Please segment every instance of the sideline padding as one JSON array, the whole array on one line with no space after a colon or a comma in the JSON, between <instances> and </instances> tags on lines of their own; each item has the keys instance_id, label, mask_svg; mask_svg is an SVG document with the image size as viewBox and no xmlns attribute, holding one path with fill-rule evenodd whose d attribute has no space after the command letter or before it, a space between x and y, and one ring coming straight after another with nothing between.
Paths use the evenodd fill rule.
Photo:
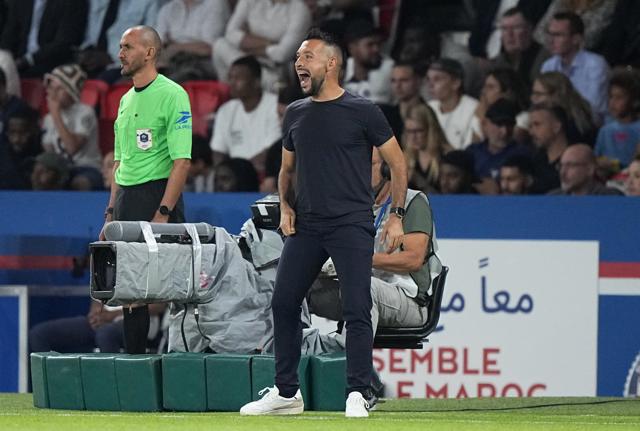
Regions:
<instances>
[{"instance_id":1,"label":"sideline padding","mask_svg":"<svg viewBox=\"0 0 640 431\"><path fill-rule=\"evenodd\" d=\"M207 381L205 367L206 355L195 353L171 353L163 356L162 361L162 373L163 405L166 410L181 411L190 411L199 412L207 410Z\"/></svg>"},{"instance_id":2,"label":"sideline padding","mask_svg":"<svg viewBox=\"0 0 640 431\"><path fill-rule=\"evenodd\" d=\"M66 354L62 355L49 356L46 360L47 386L49 400L49 407L56 409L84 410L85 406L80 367L80 355L76 354Z\"/></svg>"},{"instance_id":3,"label":"sideline padding","mask_svg":"<svg viewBox=\"0 0 640 431\"><path fill-rule=\"evenodd\" d=\"M346 356L343 352L337 354L320 355L311 357L311 389L313 404L313 410L326 411L343 411L345 407L346 373Z\"/></svg>"},{"instance_id":4,"label":"sideline padding","mask_svg":"<svg viewBox=\"0 0 640 431\"><path fill-rule=\"evenodd\" d=\"M115 367L115 358L124 355L110 354L95 354L82 356L81 355L80 362L82 385L86 410L111 411L117 411L121 410L120 400L118 395L117 382Z\"/></svg>"},{"instance_id":5,"label":"sideline padding","mask_svg":"<svg viewBox=\"0 0 640 431\"><path fill-rule=\"evenodd\" d=\"M160 411L163 409L162 394L162 382L161 355L129 355L131 356L115 357L115 365L118 393L121 407L123 411Z\"/></svg>"},{"instance_id":6,"label":"sideline padding","mask_svg":"<svg viewBox=\"0 0 640 431\"><path fill-rule=\"evenodd\" d=\"M81 410L155 412L164 410L200 412L205 411L224 411L237 412L244 404L260 398L258 392L266 387L274 387L275 363L274 357L269 355L206 354L200 353L175 353L160 355L134 355L101 353L83 354L60 354L55 352L31 353L33 400L34 407ZM323 355L318 357L302 356L298 370L301 390L305 404L305 410L343 410L346 360L343 355Z\"/></svg>"},{"instance_id":7,"label":"sideline padding","mask_svg":"<svg viewBox=\"0 0 640 431\"><path fill-rule=\"evenodd\" d=\"M58 355L56 352L49 352L47 353L32 353L30 358L31 370L31 376L33 396L33 401L34 407L43 408L49 408L48 382L46 364L47 358Z\"/></svg>"},{"instance_id":8,"label":"sideline padding","mask_svg":"<svg viewBox=\"0 0 640 431\"><path fill-rule=\"evenodd\" d=\"M207 409L214 411L238 411L245 404L252 401L252 391L251 368L252 356L243 355L219 354L221 355L209 355L205 357L207 389Z\"/></svg>"}]
</instances>

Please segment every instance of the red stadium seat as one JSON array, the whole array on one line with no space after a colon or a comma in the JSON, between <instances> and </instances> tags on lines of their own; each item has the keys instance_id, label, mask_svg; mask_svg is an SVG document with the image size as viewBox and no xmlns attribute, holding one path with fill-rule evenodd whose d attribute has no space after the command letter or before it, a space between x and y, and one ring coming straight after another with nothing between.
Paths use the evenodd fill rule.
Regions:
<instances>
[{"instance_id":1,"label":"red stadium seat","mask_svg":"<svg viewBox=\"0 0 640 431\"><path fill-rule=\"evenodd\" d=\"M101 80L86 80L83 87L81 94L81 102L94 108L102 108L106 95L109 90L109 85L105 82Z\"/></svg>"},{"instance_id":2,"label":"red stadium seat","mask_svg":"<svg viewBox=\"0 0 640 431\"><path fill-rule=\"evenodd\" d=\"M193 122L193 132L207 137L209 118L221 105L229 99L230 93L228 85L218 81L206 81L187 81L182 84L190 98Z\"/></svg>"},{"instance_id":3,"label":"red stadium seat","mask_svg":"<svg viewBox=\"0 0 640 431\"><path fill-rule=\"evenodd\" d=\"M120 100L122 97L132 86L132 82L115 83L111 86L106 94L103 105L100 110L100 118L107 119L113 121L117 118Z\"/></svg>"},{"instance_id":4,"label":"red stadium seat","mask_svg":"<svg viewBox=\"0 0 640 431\"><path fill-rule=\"evenodd\" d=\"M21 89L22 99L31 107L39 112L43 115L48 111L46 104L46 94L43 81L39 79L21 79Z\"/></svg>"}]
</instances>

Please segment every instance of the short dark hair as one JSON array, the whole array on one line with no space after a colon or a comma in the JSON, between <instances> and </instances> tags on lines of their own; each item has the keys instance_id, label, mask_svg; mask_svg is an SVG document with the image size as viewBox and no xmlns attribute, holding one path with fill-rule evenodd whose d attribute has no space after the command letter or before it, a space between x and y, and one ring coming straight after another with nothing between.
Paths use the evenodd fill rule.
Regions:
<instances>
[{"instance_id":1,"label":"short dark hair","mask_svg":"<svg viewBox=\"0 0 640 431\"><path fill-rule=\"evenodd\" d=\"M521 15L526 22L530 25L532 24L530 19L525 12L521 7L516 6L508 9L502 14L502 17L509 17L517 15Z\"/></svg>"},{"instance_id":2,"label":"short dark hair","mask_svg":"<svg viewBox=\"0 0 640 431\"><path fill-rule=\"evenodd\" d=\"M21 119L25 120L30 123L37 125L39 121L39 113L28 105L23 105L12 111L8 116L8 120L13 119Z\"/></svg>"},{"instance_id":3,"label":"short dark hair","mask_svg":"<svg viewBox=\"0 0 640 431\"><path fill-rule=\"evenodd\" d=\"M515 102L503 98L499 98L492 104L488 107L485 114L485 118L490 121L495 125L499 127L508 127L513 128L516 123L516 118L519 112L519 108Z\"/></svg>"},{"instance_id":4,"label":"short dark hair","mask_svg":"<svg viewBox=\"0 0 640 431\"><path fill-rule=\"evenodd\" d=\"M318 40L323 42L327 46L335 50L339 54L338 61L338 65L343 65L347 58L346 52L343 46L342 47L336 38L335 38L333 34L323 31L320 28L314 27L308 33L304 40L306 41L311 40Z\"/></svg>"},{"instance_id":5,"label":"short dark hair","mask_svg":"<svg viewBox=\"0 0 640 431\"><path fill-rule=\"evenodd\" d=\"M559 122L560 122L564 133L567 134L569 125L569 118L567 112L560 105L549 103L540 103L532 106L529 110L529 112L542 111L546 111Z\"/></svg>"},{"instance_id":6,"label":"short dark hair","mask_svg":"<svg viewBox=\"0 0 640 431\"><path fill-rule=\"evenodd\" d=\"M236 178L236 192L255 192L259 191L259 186L260 184L257 172L252 163L247 160L239 158L231 158L222 162L218 165L218 169L222 166L228 166Z\"/></svg>"},{"instance_id":7,"label":"short dark hair","mask_svg":"<svg viewBox=\"0 0 640 431\"><path fill-rule=\"evenodd\" d=\"M502 167L510 167L518 169L522 174L527 175L534 176L534 165L531 157L527 155L521 154L516 154L518 155L513 155L505 159L501 166Z\"/></svg>"},{"instance_id":8,"label":"short dark hair","mask_svg":"<svg viewBox=\"0 0 640 431\"><path fill-rule=\"evenodd\" d=\"M249 56L245 56L238 59L233 62L231 66L243 66L247 68L250 72L253 77L257 80L261 79L262 73L261 66L258 60L254 56L250 55Z\"/></svg>"},{"instance_id":9,"label":"short dark hair","mask_svg":"<svg viewBox=\"0 0 640 431\"><path fill-rule=\"evenodd\" d=\"M413 62L405 61L397 61L393 66L394 68L399 67L403 67L411 69L414 75L420 77L424 75L426 71L424 67Z\"/></svg>"},{"instance_id":10,"label":"short dark hair","mask_svg":"<svg viewBox=\"0 0 640 431\"><path fill-rule=\"evenodd\" d=\"M192 162L194 161L201 160L208 166L212 166L213 162L212 155L212 151L209 145L208 140L200 135L194 134L192 138L192 143L191 158Z\"/></svg>"},{"instance_id":11,"label":"short dark hair","mask_svg":"<svg viewBox=\"0 0 640 431\"><path fill-rule=\"evenodd\" d=\"M610 88L614 86L621 88L626 93L629 100L629 109L636 114L640 114L640 71L633 69L630 67L616 67L612 72L609 84Z\"/></svg>"},{"instance_id":12,"label":"short dark hair","mask_svg":"<svg viewBox=\"0 0 640 431\"><path fill-rule=\"evenodd\" d=\"M554 14L552 19L557 20L565 20L569 22L569 28L571 34L578 34L583 35L585 30L584 23L581 17L577 14L573 12L569 11L562 11Z\"/></svg>"},{"instance_id":13,"label":"short dark hair","mask_svg":"<svg viewBox=\"0 0 640 431\"><path fill-rule=\"evenodd\" d=\"M442 57L431 62L428 69L433 70L441 71L447 74L453 78L460 80L463 84L464 80L464 69L462 64L458 61L454 59L450 58L446 58Z\"/></svg>"},{"instance_id":14,"label":"short dark hair","mask_svg":"<svg viewBox=\"0 0 640 431\"><path fill-rule=\"evenodd\" d=\"M350 44L352 43L368 37L382 36L380 29L375 26L371 19L362 17L353 20L349 23L345 31L344 38L345 43Z\"/></svg>"},{"instance_id":15,"label":"short dark hair","mask_svg":"<svg viewBox=\"0 0 640 431\"><path fill-rule=\"evenodd\" d=\"M325 43L326 45L342 50L342 49L336 38L331 34L320 29L314 26L308 33L304 40L319 40Z\"/></svg>"},{"instance_id":16,"label":"short dark hair","mask_svg":"<svg viewBox=\"0 0 640 431\"><path fill-rule=\"evenodd\" d=\"M469 174L470 177L473 177L474 171L474 156L471 152L463 150L452 150L442 156L441 160L441 164L448 164L459 168L465 172Z\"/></svg>"}]
</instances>

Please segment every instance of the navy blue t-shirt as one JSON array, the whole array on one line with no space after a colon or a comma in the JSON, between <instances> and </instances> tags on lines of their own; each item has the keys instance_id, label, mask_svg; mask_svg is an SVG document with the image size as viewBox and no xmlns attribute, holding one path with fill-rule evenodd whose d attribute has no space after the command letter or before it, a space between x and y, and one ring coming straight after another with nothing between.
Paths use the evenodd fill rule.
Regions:
<instances>
[{"instance_id":1,"label":"navy blue t-shirt","mask_svg":"<svg viewBox=\"0 0 640 431\"><path fill-rule=\"evenodd\" d=\"M317 224L332 226L348 223L372 223L373 192L371 186L371 169L372 147L382 145L392 137L393 133L380 109L369 101L345 91L343 95L331 101L317 102L309 98L299 100L288 106L283 123L283 148L295 152L296 164L295 207L297 222L304 224Z\"/></svg>"},{"instance_id":2,"label":"navy blue t-shirt","mask_svg":"<svg viewBox=\"0 0 640 431\"><path fill-rule=\"evenodd\" d=\"M505 161L511 156L520 155L530 156L531 152L527 147L511 142L499 152L494 154L489 151L489 145L487 140L471 145L465 150L474 155L474 172L477 178L489 178L498 179L500 168Z\"/></svg>"}]
</instances>

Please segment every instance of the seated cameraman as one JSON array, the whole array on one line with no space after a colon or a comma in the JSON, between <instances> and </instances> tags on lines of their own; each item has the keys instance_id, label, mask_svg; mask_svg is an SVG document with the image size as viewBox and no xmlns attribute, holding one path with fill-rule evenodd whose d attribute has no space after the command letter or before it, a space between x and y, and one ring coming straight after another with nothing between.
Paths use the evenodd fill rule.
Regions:
<instances>
[{"instance_id":1,"label":"seated cameraman","mask_svg":"<svg viewBox=\"0 0 640 431\"><path fill-rule=\"evenodd\" d=\"M378 327L415 327L424 325L427 320L426 297L432 278L439 273L442 267L436 255L437 245L433 240L433 225L432 212L427 198L424 193L408 189L405 207L406 213L403 219L403 229L405 233L401 248L390 254L388 245L381 242L381 235L385 222L396 214L390 216L390 171L383 161L378 151L374 149L372 163L372 187L376 194L374 210L376 235L371 282L371 289L373 306L371 312L374 335ZM308 296L310 311L316 315L334 320L342 320L341 302L338 283L334 276L330 260L323 269L323 273L313 286Z\"/></svg>"}]
</instances>

